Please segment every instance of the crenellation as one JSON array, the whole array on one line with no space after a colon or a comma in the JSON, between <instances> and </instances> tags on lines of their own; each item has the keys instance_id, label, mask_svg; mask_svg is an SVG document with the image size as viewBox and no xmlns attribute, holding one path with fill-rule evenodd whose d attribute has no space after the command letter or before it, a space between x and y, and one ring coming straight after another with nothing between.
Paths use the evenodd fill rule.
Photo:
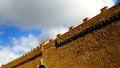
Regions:
<instances>
[{"instance_id":1,"label":"crenellation","mask_svg":"<svg viewBox=\"0 0 120 68\"><path fill-rule=\"evenodd\" d=\"M71 32L74 28L74 26L70 26L72 27L69 27L69 32Z\"/></svg>"},{"instance_id":2,"label":"crenellation","mask_svg":"<svg viewBox=\"0 0 120 68\"><path fill-rule=\"evenodd\" d=\"M83 18L83 23L87 23L89 20L89 18L87 16L84 20Z\"/></svg>"},{"instance_id":3,"label":"crenellation","mask_svg":"<svg viewBox=\"0 0 120 68\"><path fill-rule=\"evenodd\" d=\"M41 46L39 44L36 48L36 49L38 52L43 50L39 47Z\"/></svg>"},{"instance_id":4,"label":"crenellation","mask_svg":"<svg viewBox=\"0 0 120 68\"><path fill-rule=\"evenodd\" d=\"M89 30L92 28L93 31L101 28L101 27L104 27L107 26L108 24L111 24L112 22L115 22L115 21L119 20L119 14L116 15L114 16L113 16L114 20L110 20L112 17L110 18L109 17L106 20L102 21L97 24L96 24L94 26L87 28L81 32L80 32L81 36L83 36L89 33L90 31ZM59 39L58 39L57 43L59 46L64 45L65 43L70 42L70 41L66 41L69 38L73 39L71 41L77 38L78 35L74 34L74 36L68 37L68 38L64 37L65 36L65 34L63 34L64 39L62 39L62 41L61 40L59 41ZM99 15L98 16L99 16ZM96 16L97 17L97 16ZM100 23L100 24L99 24ZM83 25L84 25L84 24ZM66 33L67 34L67 33ZM80 36L79 37L80 37Z\"/></svg>"},{"instance_id":5,"label":"crenellation","mask_svg":"<svg viewBox=\"0 0 120 68\"><path fill-rule=\"evenodd\" d=\"M101 13L107 12L108 10L108 6L105 6L105 7L101 9Z\"/></svg>"},{"instance_id":6,"label":"crenellation","mask_svg":"<svg viewBox=\"0 0 120 68\"><path fill-rule=\"evenodd\" d=\"M57 38L59 38L62 34L60 32L58 35L57 33Z\"/></svg>"},{"instance_id":7,"label":"crenellation","mask_svg":"<svg viewBox=\"0 0 120 68\"><path fill-rule=\"evenodd\" d=\"M53 40L51 39L49 43L50 44L47 44L43 46L43 50L46 50L50 48L51 47L55 47L55 40Z\"/></svg>"},{"instance_id":8,"label":"crenellation","mask_svg":"<svg viewBox=\"0 0 120 68\"><path fill-rule=\"evenodd\" d=\"M44 45L43 46L49 43L50 41L51 40L47 40L45 41L40 45Z\"/></svg>"},{"instance_id":9,"label":"crenellation","mask_svg":"<svg viewBox=\"0 0 120 68\"><path fill-rule=\"evenodd\" d=\"M30 51L26 54L30 55Z\"/></svg>"},{"instance_id":10,"label":"crenellation","mask_svg":"<svg viewBox=\"0 0 120 68\"><path fill-rule=\"evenodd\" d=\"M54 40L52 39L48 39L50 40L47 40L41 44L41 48L40 48L42 52L45 50L46 50L51 47L54 46L53 42L54 44Z\"/></svg>"},{"instance_id":11,"label":"crenellation","mask_svg":"<svg viewBox=\"0 0 120 68\"><path fill-rule=\"evenodd\" d=\"M40 51L36 51L38 50L35 48L34 49L20 57L13 61L9 63L8 62L8 67L18 66L26 62L31 61L29 60L40 54ZM34 56L33 57L33 55L34 55ZM11 66L11 64L12 64L12 65Z\"/></svg>"},{"instance_id":12,"label":"crenellation","mask_svg":"<svg viewBox=\"0 0 120 68\"><path fill-rule=\"evenodd\" d=\"M39 49L38 47L36 48L35 48L34 52L38 52L42 50L43 49Z\"/></svg>"},{"instance_id":13,"label":"crenellation","mask_svg":"<svg viewBox=\"0 0 120 68\"><path fill-rule=\"evenodd\" d=\"M63 40L61 39L64 35L63 36L60 32L58 35L57 33L57 42Z\"/></svg>"},{"instance_id":14,"label":"crenellation","mask_svg":"<svg viewBox=\"0 0 120 68\"><path fill-rule=\"evenodd\" d=\"M51 42L54 40L52 39L48 40Z\"/></svg>"}]
</instances>

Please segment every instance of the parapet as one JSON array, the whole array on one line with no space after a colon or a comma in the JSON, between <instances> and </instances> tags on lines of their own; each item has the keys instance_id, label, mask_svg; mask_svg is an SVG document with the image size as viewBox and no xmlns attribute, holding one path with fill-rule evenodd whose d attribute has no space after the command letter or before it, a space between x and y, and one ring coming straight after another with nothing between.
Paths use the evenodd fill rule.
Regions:
<instances>
[{"instance_id":1,"label":"parapet","mask_svg":"<svg viewBox=\"0 0 120 68\"><path fill-rule=\"evenodd\" d=\"M108 11L108 6L105 6L105 7L101 9L101 13L103 13L107 11Z\"/></svg>"},{"instance_id":2,"label":"parapet","mask_svg":"<svg viewBox=\"0 0 120 68\"><path fill-rule=\"evenodd\" d=\"M83 23L87 23L89 20L89 18L87 16L84 20L83 18Z\"/></svg>"},{"instance_id":3,"label":"parapet","mask_svg":"<svg viewBox=\"0 0 120 68\"><path fill-rule=\"evenodd\" d=\"M94 17L90 19L88 18L83 19L83 23L80 25L74 28L75 27L71 27L70 26L69 31L62 35L58 34L57 37L56 42L56 46L60 46L66 44L68 42L70 42L78 38L85 37L83 36L95 30L100 29L100 28L105 26L106 25L111 24L109 23L113 22L118 19L120 12L120 4L116 5L118 6L113 6L113 7L109 9L107 6L101 9L101 13Z\"/></svg>"},{"instance_id":4,"label":"parapet","mask_svg":"<svg viewBox=\"0 0 120 68\"><path fill-rule=\"evenodd\" d=\"M51 43L53 40L51 39L49 40L47 40L42 43L38 46L32 50L20 57L11 62L10 62L5 66L12 67L10 68L15 67L16 67L30 61L36 58L37 57L38 57L42 56L43 48L43 46L46 47L46 45ZM3 65L3 67L4 67L4 66Z\"/></svg>"},{"instance_id":5,"label":"parapet","mask_svg":"<svg viewBox=\"0 0 120 68\"><path fill-rule=\"evenodd\" d=\"M70 26L72 27L69 27L69 32L73 30L74 28L74 26Z\"/></svg>"},{"instance_id":6,"label":"parapet","mask_svg":"<svg viewBox=\"0 0 120 68\"><path fill-rule=\"evenodd\" d=\"M62 34L60 32L58 35L57 33L57 38L59 38Z\"/></svg>"},{"instance_id":7,"label":"parapet","mask_svg":"<svg viewBox=\"0 0 120 68\"><path fill-rule=\"evenodd\" d=\"M55 40L52 39L48 40L50 42L45 45L41 47L43 47L43 51L44 51L50 48L51 47L55 47Z\"/></svg>"},{"instance_id":8,"label":"parapet","mask_svg":"<svg viewBox=\"0 0 120 68\"><path fill-rule=\"evenodd\" d=\"M49 43L50 41L51 40L48 40L44 41L41 45L43 46Z\"/></svg>"},{"instance_id":9,"label":"parapet","mask_svg":"<svg viewBox=\"0 0 120 68\"><path fill-rule=\"evenodd\" d=\"M41 46L37 46L39 47L35 48L29 52L18 58L10 62L6 65L3 66L3 68L9 68L7 67L14 68L25 63L30 61L34 59L39 56L39 57L43 55L42 54Z\"/></svg>"}]
</instances>

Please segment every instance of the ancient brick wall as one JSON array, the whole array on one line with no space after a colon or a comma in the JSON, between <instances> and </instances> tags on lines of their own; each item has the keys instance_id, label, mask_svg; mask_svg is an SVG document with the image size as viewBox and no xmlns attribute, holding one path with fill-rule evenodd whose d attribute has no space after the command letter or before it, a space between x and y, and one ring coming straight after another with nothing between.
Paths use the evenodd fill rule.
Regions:
<instances>
[{"instance_id":1,"label":"ancient brick wall","mask_svg":"<svg viewBox=\"0 0 120 68\"><path fill-rule=\"evenodd\" d=\"M102 9L100 14L90 19L86 18L83 20L83 24L80 25L76 27L71 27L70 26L69 31L62 35L60 34L58 34L56 39L54 40L49 40L44 42L39 46L33 50L31 52L27 53L19 58L14 60L7 64L1 67L4 68L39 68L40 65L44 65L45 67L46 68L120 68L120 4L117 5L109 9L106 7Z\"/></svg>"}]
</instances>

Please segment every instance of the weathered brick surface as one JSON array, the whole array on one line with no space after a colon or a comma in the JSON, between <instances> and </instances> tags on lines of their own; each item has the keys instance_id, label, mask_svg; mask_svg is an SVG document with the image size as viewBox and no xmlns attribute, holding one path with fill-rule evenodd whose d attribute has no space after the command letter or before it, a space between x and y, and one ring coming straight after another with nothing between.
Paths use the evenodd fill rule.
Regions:
<instances>
[{"instance_id":1,"label":"weathered brick surface","mask_svg":"<svg viewBox=\"0 0 120 68\"><path fill-rule=\"evenodd\" d=\"M54 40L47 41L43 43L39 46L30 52L25 54L25 55L1 67L4 68L37 68L41 65L40 64L45 66L45 68L120 68L120 4L117 5L109 9L105 8L101 9L101 13L91 19L85 18L83 24L82 24L74 28L72 27L69 28L70 30L64 34L62 35L57 35L57 38ZM42 58L42 62L41 60Z\"/></svg>"}]
</instances>

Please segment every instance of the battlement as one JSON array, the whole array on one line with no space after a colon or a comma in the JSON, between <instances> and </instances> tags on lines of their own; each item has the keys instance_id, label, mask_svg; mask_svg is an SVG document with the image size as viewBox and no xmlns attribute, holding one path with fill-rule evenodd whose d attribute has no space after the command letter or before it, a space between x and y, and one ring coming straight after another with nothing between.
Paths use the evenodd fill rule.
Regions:
<instances>
[{"instance_id":1,"label":"battlement","mask_svg":"<svg viewBox=\"0 0 120 68\"><path fill-rule=\"evenodd\" d=\"M55 40L49 39L51 40L47 40L42 43L38 46L29 52L18 58L14 60L3 66L3 68L10 67L12 68L13 66L13 68L19 66L32 60L38 57L38 56L42 56L44 52L45 51L51 48L51 47L55 47L57 48L62 46L66 44L79 38L83 37L88 34L95 31L96 30L100 29L104 27L105 27L110 24L115 23L120 20L120 4L119 4L115 6L114 6L111 8L105 7L101 9L101 13L94 17L90 19L88 18L83 19L83 23L80 25L79 25L76 27L73 26L69 27L69 31L63 34L58 34L56 39Z\"/></svg>"},{"instance_id":2,"label":"battlement","mask_svg":"<svg viewBox=\"0 0 120 68\"><path fill-rule=\"evenodd\" d=\"M43 46L41 47L43 47L43 51L49 49L51 47L55 46L55 41L52 39L48 40L45 42L49 42Z\"/></svg>"},{"instance_id":3,"label":"battlement","mask_svg":"<svg viewBox=\"0 0 120 68\"><path fill-rule=\"evenodd\" d=\"M107 6L101 9L101 13L94 17L90 19L88 18L83 19L83 24L80 25L74 28L73 27L72 25L69 29L69 31L62 35L60 34L57 35L56 43L57 47L61 46L67 43L68 42L72 41L78 38L80 38L89 33L101 28L106 26L107 25L112 23L118 20L119 20L120 16L120 5L116 5L118 6L115 6L109 9L108 8Z\"/></svg>"},{"instance_id":4,"label":"battlement","mask_svg":"<svg viewBox=\"0 0 120 68\"><path fill-rule=\"evenodd\" d=\"M108 11L109 7L108 9L108 6L105 6L105 7L101 9L101 13L105 13L104 12Z\"/></svg>"},{"instance_id":5,"label":"battlement","mask_svg":"<svg viewBox=\"0 0 120 68\"><path fill-rule=\"evenodd\" d=\"M7 67L12 67L10 68L14 67L13 68L21 65L29 61L34 59L39 56L42 56L42 45L41 47L42 44L38 46L29 52L18 58L12 61L7 64Z\"/></svg>"}]
</instances>

